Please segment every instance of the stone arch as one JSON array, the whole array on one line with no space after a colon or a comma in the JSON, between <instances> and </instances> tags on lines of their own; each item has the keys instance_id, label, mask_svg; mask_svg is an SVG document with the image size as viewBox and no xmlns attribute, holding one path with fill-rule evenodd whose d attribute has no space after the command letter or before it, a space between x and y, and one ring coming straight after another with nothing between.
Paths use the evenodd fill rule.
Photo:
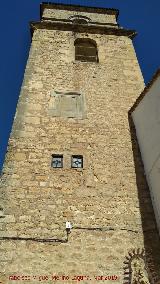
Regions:
<instances>
[{"instance_id":1,"label":"stone arch","mask_svg":"<svg viewBox=\"0 0 160 284\"><path fill-rule=\"evenodd\" d=\"M89 24L87 23L91 21L91 19L85 16L77 15L73 15L75 16L71 16L69 19L75 24Z\"/></svg>"}]
</instances>

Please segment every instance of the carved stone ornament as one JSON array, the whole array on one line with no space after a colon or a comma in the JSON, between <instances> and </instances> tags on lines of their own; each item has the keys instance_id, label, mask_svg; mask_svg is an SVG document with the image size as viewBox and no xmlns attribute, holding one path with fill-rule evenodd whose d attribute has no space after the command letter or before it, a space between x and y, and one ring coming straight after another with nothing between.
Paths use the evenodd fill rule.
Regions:
<instances>
[{"instance_id":1,"label":"carved stone ornament","mask_svg":"<svg viewBox=\"0 0 160 284\"><path fill-rule=\"evenodd\" d=\"M137 248L139 249L134 249L128 253L128 257L127 255L124 262L125 267L124 268L124 284L160 284L160 280L156 274L154 270L154 265L153 260L151 256L152 254L147 255L147 258L144 249Z\"/></svg>"}]
</instances>

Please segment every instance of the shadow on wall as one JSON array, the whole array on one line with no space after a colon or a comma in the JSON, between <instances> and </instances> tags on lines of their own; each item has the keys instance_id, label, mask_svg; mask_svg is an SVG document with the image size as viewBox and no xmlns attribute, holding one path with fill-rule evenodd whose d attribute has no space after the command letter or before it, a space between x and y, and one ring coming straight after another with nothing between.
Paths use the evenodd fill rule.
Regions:
<instances>
[{"instance_id":1,"label":"shadow on wall","mask_svg":"<svg viewBox=\"0 0 160 284\"><path fill-rule=\"evenodd\" d=\"M137 188L138 189L139 205L141 214L142 226L144 238L144 246L146 258L146 263L147 271L149 275L152 280L151 283L160 283L160 238L159 236L154 213L151 200L149 188L146 179L144 172L144 168L139 147L137 138L136 131L133 120L131 116L131 112L129 112L128 116L132 146L133 156L135 168Z\"/></svg>"}]
</instances>

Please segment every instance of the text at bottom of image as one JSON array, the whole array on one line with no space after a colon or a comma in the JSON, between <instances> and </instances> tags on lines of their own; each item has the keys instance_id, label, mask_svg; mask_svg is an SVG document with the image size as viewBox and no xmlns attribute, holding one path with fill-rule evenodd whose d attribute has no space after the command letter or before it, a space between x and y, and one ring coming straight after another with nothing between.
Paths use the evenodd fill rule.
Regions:
<instances>
[{"instance_id":1,"label":"text at bottom of image","mask_svg":"<svg viewBox=\"0 0 160 284\"><path fill-rule=\"evenodd\" d=\"M79 281L77 282L86 281L94 281L92 280L99 281L117 281L120 277L116 275L97 276L79 275L67 276L69 275L10 275L9 277L9 281L40 281L38 282L44 281L65 281ZM1 281L0 283L2 283Z\"/></svg>"}]
</instances>

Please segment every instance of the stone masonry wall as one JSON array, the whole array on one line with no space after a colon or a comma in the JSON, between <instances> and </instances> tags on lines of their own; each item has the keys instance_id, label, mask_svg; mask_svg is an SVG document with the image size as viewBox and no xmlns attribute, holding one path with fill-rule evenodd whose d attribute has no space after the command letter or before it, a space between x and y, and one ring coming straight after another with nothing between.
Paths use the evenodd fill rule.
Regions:
<instances>
[{"instance_id":1,"label":"stone masonry wall","mask_svg":"<svg viewBox=\"0 0 160 284\"><path fill-rule=\"evenodd\" d=\"M108 23L117 24L115 15L103 14L94 13L77 11L69 11L57 9L49 9L45 8L43 14L43 18L55 18L60 20L64 19L68 19L72 16L80 15L81 16L85 16L91 19L91 21L95 22L104 23Z\"/></svg>"},{"instance_id":2,"label":"stone masonry wall","mask_svg":"<svg viewBox=\"0 0 160 284\"><path fill-rule=\"evenodd\" d=\"M128 111L144 87L144 84L132 43L129 38L122 36L91 34L79 34L65 31L47 30L35 30L22 88L4 165L1 186L1 208L4 212L4 217L0 219L0 236L7 238L0 241L1 259L0 268L2 283L41 283L39 276L47 275L43 283L78 283L79 281L72 280L74 275L87 275L92 281L86 279L81 283L104 283L93 278L98 275L117 275L118 279L115 283L123 283L123 262L130 249L145 247L143 222L141 214L137 183L128 118ZM58 91L69 91L83 93L86 101L87 117L83 120L71 118L52 117L49 112L50 95L53 90ZM97 43L99 55L99 63L92 63L74 62L74 40L80 37L94 39ZM155 229L155 225L149 193L143 174L143 168L140 164L141 180L141 188L144 202L147 206L148 213L145 217L148 222L145 228L149 240L155 235L154 244L157 245L158 239ZM84 169L71 169L70 160L72 154L84 155ZM64 168L60 169L51 168L51 154L64 154ZM70 221L74 227L66 243L65 221ZM52 279L50 275L69 275L70 279L66 281ZM65 242L50 242L44 241L38 242L33 238L44 239L56 238ZM11 275L31 276L30 281L20 278L13 281Z\"/></svg>"}]
</instances>

